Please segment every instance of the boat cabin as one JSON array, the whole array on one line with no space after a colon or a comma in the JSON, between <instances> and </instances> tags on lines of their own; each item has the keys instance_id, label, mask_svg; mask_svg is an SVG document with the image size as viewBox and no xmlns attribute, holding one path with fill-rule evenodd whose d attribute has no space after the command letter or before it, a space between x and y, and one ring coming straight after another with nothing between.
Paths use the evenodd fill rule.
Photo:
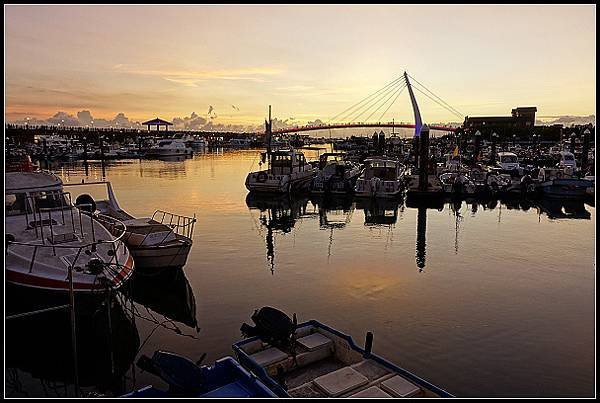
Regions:
<instances>
[{"instance_id":1,"label":"boat cabin","mask_svg":"<svg viewBox=\"0 0 600 403\"><path fill-rule=\"evenodd\" d=\"M304 171L304 167L308 164L303 154L295 151L276 151L271 153L270 164L270 173L273 175L288 175L296 172L300 172Z\"/></svg>"},{"instance_id":2,"label":"boat cabin","mask_svg":"<svg viewBox=\"0 0 600 403\"><path fill-rule=\"evenodd\" d=\"M364 161L366 168L364 174L366 180L376 177L381 179L385 181L394 181L398 179L401 165L399 161L388 159L369 158Z\"/></svg>"}]
</instances>

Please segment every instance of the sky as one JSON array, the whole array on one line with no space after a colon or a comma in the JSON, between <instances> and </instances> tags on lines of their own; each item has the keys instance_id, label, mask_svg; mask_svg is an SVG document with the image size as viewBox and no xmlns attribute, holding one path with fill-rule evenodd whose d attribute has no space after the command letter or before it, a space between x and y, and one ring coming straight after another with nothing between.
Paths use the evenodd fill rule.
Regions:
<instances>
[{"instance_id":1,"label":"sky","mask_svg":"<svg viewBox=\"0 0 600 403\"><path fill-rule=\"evenodd\" d=\"M595 115L595 9L595 5L560 6L420 5L288 5L72 6L5 5L5 121L46 121L105 122L125 125L158 117L195 128L209 124L246 126L261 125L271 104L274 117L282 121L303 123L328 120L400 76L405 71L461 113L457 116L438 106L419 92L415 92L424 122L462 122L461 116L506 115L516 106L538 106L538 116ZM371 120L414 122L407 90L375 113Z\"/></svg>"}]
</instances>

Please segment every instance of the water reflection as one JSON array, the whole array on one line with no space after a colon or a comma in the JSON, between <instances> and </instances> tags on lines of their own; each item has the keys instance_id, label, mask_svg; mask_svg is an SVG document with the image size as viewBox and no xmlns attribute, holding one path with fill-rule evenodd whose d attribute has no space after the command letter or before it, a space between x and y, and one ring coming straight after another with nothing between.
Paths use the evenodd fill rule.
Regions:
<instances>
[{"instance_id":1,"label":"water reflection","mask_svg":"<svg viewBox=\"0 0 600 403\"><path fill-rule=\"evenodd\" d=\"M275 233L279 232L285 234L291 232L297 220L302 217L310 214L307 210L307 206L309 198L307 195L268 195L249 193L246 198L246 204L250 210L259 210L259 215L258 219L261 227L267 230L265 237L267 259L272 274L275 270ZM258 231L263 236L262 232Z\"/></svg>"},{"instance_id":2,"label":"water reflection","mask_svg":"<svg viewBox=\"0 0 600 403\"><path fill-rule=\"evenodd\" d=\"M36 395L57 396L75 396L73 353L72 352L70 318L67 310L59 310L26 317L11 319L6 322L5 333L6 351L5 364L9 374L6 381L7 395L16 397L28 396L28 392L20 390L21 371L40 381L41 392ZM102 394L119 395L126 391L126 374L134 360L140 345L140 338L131 314L114 296L109 303L104 302L93 306L92 314L76 315L78 377L80 388L93 387ZM25 300L21 288L6 285L7 315L25 312L33 306L30 301ZM36 301L36 305L42 305L44 301ZM55 306L46 302L44 307ZM28 385L27 390L31 391L32 386Z\"/></svg>"},{"instance_id":3,"label":"water reflection","mask_svg":"<svg viewBox=\"0 0 600 403\"><path fill-rule=\"evenodd\" d=\"M537 207L551 219L591 219L591 214L585 207L584 201L580 200L544 199L537 203Z\"/></svg>"},{"instance_id":4,"label":"water reflection","mask_svg":"<svg viewBox=\"0 0 600 403\"><path fill-rule=\"evenodd\" d=\"M356 208L363 209L365 218L364 226L391 226L397 222L400 213L404 212L404 206L403 199L371 199L361 198L356 200Z\"/></svg>"},{"instance_id":5,"label":"water reflection","mask_svg":"<svg viewBox=\"0 0 600 403\"><path fill-rule=\"evenodd\" d=\"M196 303L194 293L182 267L179 267L161 271L158 275L146 275L135 273L123 291L130 298L137 303L142 305L170 319L184 324L199 331L196 313Z\"/></svg>"},{"instance_id":6,"label":"water reflection","mask_svg":"<svg viewBox=\"0 0 600 403\"><path fill-rule=\"evenodd\" d=\"M328 248L328 259L330 258L334 239L334 230L339 229L343 229L346 225L350 223L354 209L355 211L353 200L351 196L313 196L310 201L318 208L319 222L319 226L321 230L330 230Z\"/></svg>"}]
</instances>

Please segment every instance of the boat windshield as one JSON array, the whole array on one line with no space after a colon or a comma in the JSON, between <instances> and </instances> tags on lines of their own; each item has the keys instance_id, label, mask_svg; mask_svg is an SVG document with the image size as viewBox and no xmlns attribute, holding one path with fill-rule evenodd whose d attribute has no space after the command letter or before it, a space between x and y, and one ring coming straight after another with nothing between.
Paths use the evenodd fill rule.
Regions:
<instances>
[{"instance_id":1,"label":"boat windshield","mask_svg":"<svg viewBox=\"0 0 600 403\"><path fill-rule=\"evenodd\" d=\"M377 177L385 181L392 181L397 179L396 175L396 171L395 167L373 166L368 170L367 178Z\"/></svg>"},{"instance_id":2,"label":"boat windshield","mask_svg":"<svg viewBox=\"0 0 600 403\"><path fill-rule=\"evenodd\" d=\"M563 157L564 160L567 161L573 161L574 159L573 155L569 154L565 154Z\"/></svg>"},{"instance_id":3,"label":"boat windshield","mask_svg":"<svg viewBox=\"0 0 600 403\"><path fill-rule=\"evenodd\" d=\"M173 142L171 141L162 141L158 143L158 146L167 146L171 144Z\"/></svg>"},{"instance_id":4,"label":"boat windshield","mask_svg":"<svg viewBox=\"0 0 600 403\"><path fill-rule=\"evenodd\" d=\"M516 156L509 155L507 156L502 156L501 158L501 162L504 163L514 163L518 162L518 161Z\"/></svg>"}]
</instances>

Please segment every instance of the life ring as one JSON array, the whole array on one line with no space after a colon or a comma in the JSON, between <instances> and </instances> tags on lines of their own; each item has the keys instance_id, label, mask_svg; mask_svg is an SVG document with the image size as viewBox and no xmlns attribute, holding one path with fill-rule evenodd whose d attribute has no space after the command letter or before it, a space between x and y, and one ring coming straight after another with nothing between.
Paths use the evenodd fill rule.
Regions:
<instances>
[{"instance_id":1,"label":"life ring","mask_svg":"<svg viewBox=\"0 0 600 403\"><path fill-rule=\"evenodd\" d=\"M93 198L88 194L82 194L77 197L75 202L75 206L80 209L86 211L90 212L94 212L96 209L96 204Z\"/></svg>"},{"instance_id":2,"label":"life ring","mask_svg":"<svg viewBox=\"0 0 600 403\"><path fill-rule=\"evenodd\" d=\"M267 181L268 177L267 173L265 172L259 172L256 178L257 182L263 183Z\"/></svg>"}]
</instances>

